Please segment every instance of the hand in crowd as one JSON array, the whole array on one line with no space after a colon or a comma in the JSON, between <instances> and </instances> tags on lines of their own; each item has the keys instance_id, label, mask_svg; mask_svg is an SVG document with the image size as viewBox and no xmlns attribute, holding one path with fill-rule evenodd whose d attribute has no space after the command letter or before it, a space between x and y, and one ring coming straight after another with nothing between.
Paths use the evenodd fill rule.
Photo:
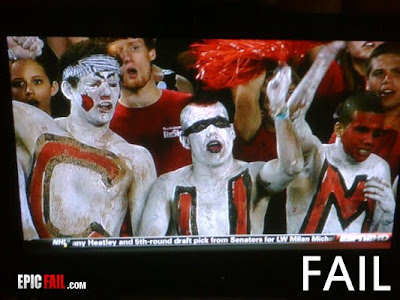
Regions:
<instances>
[{"instance_id":1,"label":"hand in crowd","mask_svg":"<svg viewBox=\"0 0 400 300\"><path fill-rule=\"evenodd\" d=\"M341 49L345 47L346 43L343 41L335 41L321 47L316 59L291 96L288 101L288 106L291 118L296 118L303 112L307 111L315 96L315 94L320 83L329 67Z\"/></svg>"},{"instance_id":2,"label":"hand in crowd","mask_svg":"<svg viewBox=\"0 0 400 300\"><path fill-rule=\"evenodd\" d=\"M395 201L393 196L393 192L389 183L384 182L376 177L372 177L366 182L364 190L365 196L370 199L377 201L380 207L384 213L389 213L393 214L395 210Z\"/></svg>"},{"instance_id":3,"label":"hand in crowd","mask_svg":"<svg viewBox=\"0 0 400 300\"><path fill-rule=\"evenodd\" d=\"M44 43L39 37L33 36L27 37L29 36L14 36L12 37L7 37L8 51L9 55L9 59L34 59L42 54L42 50Z\"/></svg>"},{"instance_id":4,"label":"hand in crowd","mask_svg":"<svg viewBox=\"0 0 400 300\"><path fill-rule=\"evenodd\" d=\"M280 113L284 112L286 105L286 100L289 89L291 82L291 68L285 64L276 74L267 85L267 95L270 103L270 107L272 115L275 116Z\"/></svg>"}]
</instances>

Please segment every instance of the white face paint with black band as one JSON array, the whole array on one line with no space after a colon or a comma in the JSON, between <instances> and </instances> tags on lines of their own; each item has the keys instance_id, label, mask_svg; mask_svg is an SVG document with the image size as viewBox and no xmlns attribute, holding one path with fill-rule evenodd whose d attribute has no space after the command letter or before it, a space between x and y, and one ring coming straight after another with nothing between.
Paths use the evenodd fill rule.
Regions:
<instances>
[{"instance_id":1,"label":"white face paint with black band","mask_svg":"<svg viewBox=\"0 0 400 300\"><path fill-rule=\"evenodd\" d=\"M63 81L67 80L68 78L75 77L80 78L86 75L93 73L98 73L106 71L111 71L116 72L120 75L120 65L116 59L110 56L102 54L93 55L84 58L80 60L75 64L69 66L64 69L62 77Z\"/></svg>"},{"instance_id":2,"label":"white face paint with black band","mask_svg":"<svg viewBox=\"0 0 400 300\"><path fill-rule=\"evenodd\" d=\"M181 112L181 121L183 133L183 139L185 139L192 152L193 163L197 162L209 166L218 166L226 162L232 155L233 142L235 137L235 133L232 124L230 124L228 114L225 108L221 103L218 102L210 105L197 105L195 104L189 105Z\"/></svg>"}]
</instances>

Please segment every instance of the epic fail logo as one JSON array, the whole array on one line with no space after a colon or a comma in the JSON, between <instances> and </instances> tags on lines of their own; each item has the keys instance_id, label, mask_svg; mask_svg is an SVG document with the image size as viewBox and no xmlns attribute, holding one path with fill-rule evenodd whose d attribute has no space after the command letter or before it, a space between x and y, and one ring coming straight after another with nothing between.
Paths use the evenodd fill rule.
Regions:
<instances>
[{"instance_id":1,"label":"epic fail logo","mask_svg":"<svg viewBox=\"0 0 400 300\"><path fill-rule=\"evenodd\" d=\"M59 290L66 289L86 289L86 282L71 282L66 286L64 278L64 274L18 274L18 289L55 289Z\"/></svg>"}]
</instances>

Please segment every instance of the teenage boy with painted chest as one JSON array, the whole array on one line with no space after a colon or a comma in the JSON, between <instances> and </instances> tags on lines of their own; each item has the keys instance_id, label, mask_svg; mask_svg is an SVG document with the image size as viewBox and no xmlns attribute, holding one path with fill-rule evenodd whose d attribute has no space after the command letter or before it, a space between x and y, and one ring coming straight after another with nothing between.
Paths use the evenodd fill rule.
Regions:
<instances>
[{"instance_id":1,"label":"teenage boy with painted chest","mask_svg":"<svg viewBox=\"0 0 400 300\"><path fill-rule=\"evenodd\" d=\"M289 185L287 189L287 227L288 233L313 233L372 232L391 232L393 227L395 203L391 183L390 169L386 161L372 152L383 132L384 118L382 102L379 97L367 92L354 95L345 100L338 110L338 121L335 125L335 132L338 137L334 144L322 144L312 132L305 120L305 115L312 101L318 84L337 53L344 46L344 42L334 42L322 48L317 58L288 101L288 108L292 117L296 117L294 128L298 136L304 157L305 167L300 173Z\"/></svg>"},{"instance_id":2,"label":"teenage boy with painted chest","mask_svg":"<svg viewBox=\"0 0 400 300\"><path fill-rule=\"evenodd\" d=\"M119 236L124 218L129 208L133 233L135 234L148 192L156 177L154 163L150 154L145 148L130 144L109 129L109 124L114 112L120 92L119 80L120 66L116 60L106 54L105 48L89 40L75 45L68 49L60 60L63 72L62 92L71 102L71 112L69 116L55 120L40 110L32 106L14 101L13 105L16 136L20 197L24 238L79 237Z\"/></svg>"}]
</instances>

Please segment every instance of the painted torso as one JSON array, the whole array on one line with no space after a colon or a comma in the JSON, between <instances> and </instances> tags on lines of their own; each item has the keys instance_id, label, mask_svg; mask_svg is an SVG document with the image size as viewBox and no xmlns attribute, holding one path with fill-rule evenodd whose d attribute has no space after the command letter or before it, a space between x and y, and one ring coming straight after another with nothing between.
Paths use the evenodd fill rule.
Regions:
<instances>
[{"instance_id":1,"label":"painted torso","mask_svg":"<svg viewBox=\"0 0 400 300\"><path fill-rule=\"evenodd\" d=\"M30 105L13 101L15 125L21 206L27 208L22 216L25 238L108 236L119 236L122 222L126 214L129 200L131 207L131 215L136 227L148 189L155 178L153 161L148 151L142 147L130 144L109 129L107 125L95 126L78 118L79 114L55 120L40 110ZM31 230L38 234L30 234Z\"/></svg>"},{"instance_id":2,"label":"painted torso","mask_svg":"<svg viewBox=\"0 0 400 300\"><path fill-rule=\"evenodd\" d=\"M375 208L375 201L365 199L363 190L365 182L369 175L374 174L375 177L384 178L384 169L381 165L381 159L372 153L365 161L355 164L345 164L335 156L335 145L323 145L319 150L320 160L311 162L314 166L305 166L309 170L313 168L314 172L303 172L288 189L287 218L288 233L316 233L369 232Z\"/></svg>"},{"instance_id":3,"label":"painted torso","mask_svg":"<svg viewBox=\"0 0 400 300\"><path fill-rule=\"evenodd\" d=\"M267 206L267 197L258 193L259 199L256 196L257 186L255 174L262 164L247 164L240 162L237 167L234 173L226 174L222 177L211 181L198 181L193 178L191 170L191 166L185 167L169 174L165 175L169 187L168 196L172 210L172 215L173 225L170 234L191 235L221 235L255 233L262 233L265 213Z\"/></svg>"},{"instance_id":4,"label":"painted torso","mask_svg":"<svg viewBox=\"0 0 400 300\"><path fill-rule=\"evenodd\" d=\"M122 221L127 210L127 191L129 187L130 178L126 161L118 157L115 153L88 146L68 137L48 134L38 137L33 171L29 185L30 189L29 198L33 219L40 237L65 236L84 237L94 232L107 236L118 236Z\"/></svg>"}]
</instances>

